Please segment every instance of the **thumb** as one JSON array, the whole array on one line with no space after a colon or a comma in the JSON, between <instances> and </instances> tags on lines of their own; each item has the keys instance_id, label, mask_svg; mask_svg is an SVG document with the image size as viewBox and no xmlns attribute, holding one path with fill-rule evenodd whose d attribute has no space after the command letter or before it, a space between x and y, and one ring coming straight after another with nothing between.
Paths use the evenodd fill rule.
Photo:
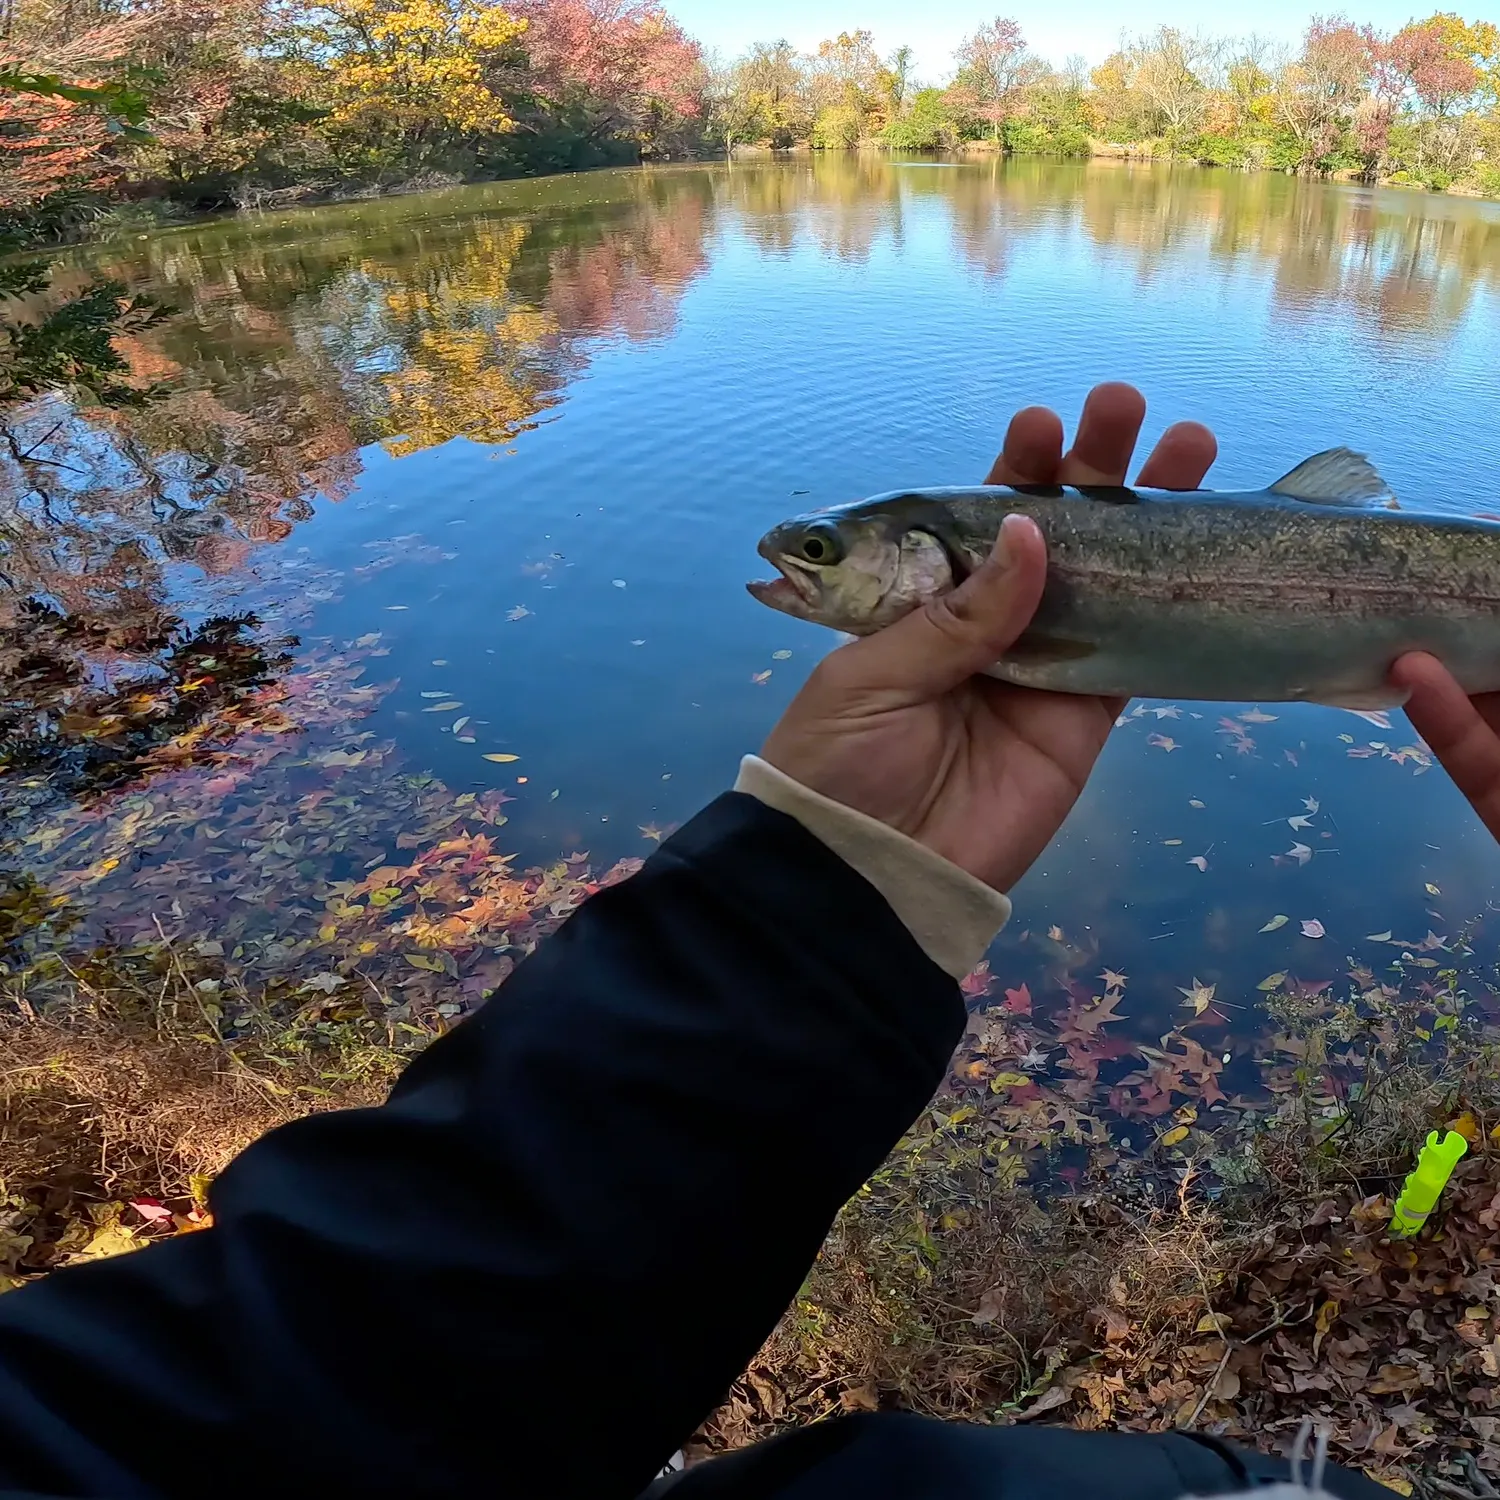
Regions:
<instances>
[{"instance_id":1,"label":"thumb","mask_svg":"<svg viewBox=\"0 0 1500 1500\"><path fill-rule=\"evenodd\" d=\"M938 697L994 664L1025 630L1040 603L1047 573L1046 544L1034 520L1018 514L1005 516L990 557L959 588L934 599L886 629L849 648L851 675L866 688L902 691L920 697Z\"/></svg>"}]
</instances>

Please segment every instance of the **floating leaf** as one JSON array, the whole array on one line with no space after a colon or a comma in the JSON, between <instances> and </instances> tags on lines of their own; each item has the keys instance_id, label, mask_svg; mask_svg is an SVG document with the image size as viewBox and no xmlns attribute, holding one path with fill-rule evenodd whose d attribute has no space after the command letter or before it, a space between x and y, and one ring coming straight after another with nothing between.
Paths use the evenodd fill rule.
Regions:
<instances>
[{"instance_id":1,"label":"floating leaf","mask_svg":"<svg viewBox=\"0 0 1500 1500\"><path fill-rule=\"evenodd\" d=\"M1060 943L1064 941L1064 933L1062 928L1055 924L1049 927L1047 934L1052 941Z\"/></svg>"},{"instance_id":2,"label":"floating leaf","mask_svg":"<svg viewBox=\"0 0 1500 1500\"><path fill-rule=\"evenodd\" d=\"M1208 862L1206 856L1200 855L1201 856L1190 857L1186 862L1196 867L1202 872L1206 873L1208 869Z\"/></svg>"},{"instance_id":3,"label":"floating leaf","mask_svg":"<svg viewBox=\"0 0 1500 1500\"><path fill-rule=\"evenodd\" d=\"M450 712L463 706L460 700L450 700L437 703L423 710L426 713L433 713Z\"/></svg>"},{"instance_id":4,"label":"floating leaf","mask_svg":"<svg viewBox=\"0 0 1500 1500\"><path fill-rule=\"evenodd\" d=\"M1181 847L1185 840L1180 839L1169 839L1162 842L1167 847Z\"/></svg>"},{"instance_id":5,"label":"floating leaf","mask_svg":"<svg viewBox=\"0 0 1500 1500\"><path fill-rule=\"evenodd\" d=\"M1205 808L1205 803L1198 799L1189 799L1189 806L1201 810Z\"/></svg>"},{"instance_id":6,"label":"floating leaf","mask_svg":"<svg viewBox=\"0 0 1500 1500\"><path fill-rule=\"evenodd\" d=\"M1181 1125L1167 1131L1160 1139L1160 1144L1164 1147L1174 1147L1187 1139L1190 1133L1189 1126Z\"/></svg>"},{"instance_id":7,"label":"floating leaf","mask_svg":"<svg viewBox=\"0 0 1500 1500\"><path fill-rule=\"evenodd\" d=\"M752 682L758 685L765 685L769 680L773 672L769 669L766 670L752 674Z\"/></svg>"},{"instance_id":8,"label":"floating leaf","mask_svg":"<svg viewBox=\"0 0 1500 1500\"><path fill-rule=\"evenodd\" d=\"M457 719L451 727L452 731L455 735L461 734L462 730L470 721L471 716L465 715Z\"/></svg>"},{"instance_id":9,"label":"floating leaf","mask_svg":"<svg viewBox=\"0 0 1500 1500\"><path fill-rule=\"evenodd\" d=\"M531 616L533 612L523 605L519 605L506 612L506 619L509 621L517 621L525 618Z\"/></svg>"},{"instance_id":10,"label":"floating leaf","mask_svg":"<svg viewBox=\"0 0 1500 1500\"><path fill-rule=\"evenodd\" d=\"M1301 931L1305 937L1319 939L1325 937L1325 929L1322 923L1316 919L1306 919L1301 922Z\"/></svg>"},{"instance_id":11,"label":"floating leaf","mask_svg":"<svg viewBox=\"0 0 1500 1500\"><path fill-rule=\"evenodd\" d=\"M488 753L483 756L485 760L497 763L513 763L520 759L519 755L508 753Z\"/></svg>"},{"instance_id":12,"label":"floating leaf","mask_svg":"<svg viewBox=\"0 0 1500 1500\"><path fill-rule=\"evenodd\" d=\"M1179 987L1179 993L1186 997L1185 1003L1191 1006L1197 1015L1202 1015L1214 1000L1216 986L1205 986L1194 976L1191 989Z\"/></svg>"},{"instance_id":13,"label":"floating leaf","mask_svg":"<svg viewBox=\"0 0 1500 1500\"><path fill-rule=\"evenodd\" d=\"M1251 711L1241 714L1238 717L1241 722L1258 725L1276 722L1279 716L1268 714L1257 708Z\"/></svg>"},{"instance_id":14,"label":"floating leaf","mask_svg":"<svg viewBox=\"0 0 1500 1500\"><path fill-rule=\"evenodd\" d=\"M1315 798L1310 797L1303 800L1304 808L1311 814L1316 815L1320 810L1320 802Z\"/></svg>"},{"instance_id":15,"label":"floating leaf","mask_svg":"<svg viewBox=\"0 0 1500 1500\"><path fill-rule=\"evenodd\" d=\"M447 691L423 691L420 696L424 699L432 700L448 698L452 694Z\"/></svg>"},{"instance_id":16,"label":"floating leaf","mask_svg":"<svg viewBox=\"0 0 1500 1500\"><path fill-rule=\"evenodd\" d=\"M410 606L402 605L391 605L386 607L387 610L393 612L399 612L408 610Z\"/></svg>"},{"instance_id":17,"label":"floating leaf","mask_svg":"<svg viewBox=\"0 0 1500 1500\"><path fill-rule=\"evenodd\" d=\"M1352 736L1345 734L1340 734L1337 737L1340 742L1347 744L1353 744L1354 740Z\"/></svg>"},{"instance_id":18,"label":"floating leaf","mask_svg":"<svg viewBox=\"0 0 1500 1500\"><path fill-rule=\"evenodd\" d=\"M1123 989L1127 982L1128 976L1124 974L1106 968L1098 977L1103 980L1107 989Z\"/></svg>"},{"instance_id":19,"label":"floating leaf","mask_svg":"<svg viewBox=\"0 0 1500 1500\"><path fill-rule=\"evenodd\" d=\"M1168 753L1180 748L1177 742L1168 736L1157 733L1153 733L1147 737L1147 745L1161 748Z\"/></svg>"},{"instance_id":20,"label":"floating leaf","mask_svg":"<svg viewBox=\"0 0 1500 1500\"><path fill-rule=\"evenodd\" d=\"M1436 897L1442 894L1440 887L1428 881L1425 885L1425 889L1429 895Z\"/></svg>"},{"instance_id":21,"label":"floating leaf","mask_svg":"<svg viewBox=\"0 0 1500 1500\"><path fill-rule=\"evenodd\" d=\"M1288 924L1290 919L1288 915L1282 914L1276 914L1258 931L1265 933L1276 931Z\"/></svg>"},{"instance_id":22,"label":"floating leaf","mask_svg":"<svg viewBox=\"0 0 1500 1500\"><path fill-rule=\"evenodd\" d=\"M1031 1016L1033 1003L1028 986L1024 983L1017 988L1005 990L1002 1008L1008 1013L1023 1016Z\"/></svg>"},{"instance_id":23,"label":"floating leaf","mask_svg":"<svg viewBox=\"0 0 1500 1500\"><path fill-rule=\"evenodd\" d=\"M1313 852L1310 847L1299 843L1294 843L1287 853L1287 857L1294 858L1299 865L1305 865L1312 857Z\"/></svg>"},{"instance_id":24,"label":"floating leaf","mask_svg":"<svg viewBox=\"0 0 1500 1500\"><path fill-rule=\"evenodd\" d=\"M660 843L664 835L664 831L654 823L646 825L639 825L641 835L645 838Z\"/></svg>"},{"instance_id":25,"label":"floating leaf","mask_svg":"<svg viewBox=\"0 0 1500 1500\"><path fill-rule=\"evenodd\" d=\"M627 587L627 582L623 579L613 579L612 584L617 588L623 589Z\"/></svg>"},{"instance_id":26,"label":"floating leaf","mask_svg":"<svg viewBox=\"0 0 1500 1500\"><path fill-rule=\"evenodd\" d=\"M477 743L477 737L467 734L457 735L458 742L470 744Z\"/></svg>"},{"instance_id":27,"label":"floating leaf","mask_svg":"<svg viewBox=\"0 0 1500 1500\"><path fill-rule=\"evenodd\" d=\"M440 973L444 972L444 966L441 960L426 954L414 953L406 953L402 955L407 962L416 968L426 971Z\"/></svg>"},{"instance_id":28,"label":"floating leaf","mask_svg":"<svg viewBox=\"0 0 1500 1500\"><path fill-rule=\"evenodd\" d=\"M772 659L779 661L790 659L793 653L789 650L783 649L772 652Z\"/></svg>"},{"instance_id":29,"label":"floating leaf","mask_svg":"<svg viewBox=\"0 0 1500 1500\"><path fill-rule=\"evenodd\" d=\"M1257 985L1258 990L1268 993L1278 990L1283 984L1287 978L1287 973L1283 971L1268 976Z\"/></svg>"},{"instance_id":30,"label":"floating leaf","mask_svg":"<svg viewBox=\"0 0 1500 1500\"><path fill-rule=\"evenodd\" d=\"M991 1083L992 1090L998 1090L1004 1088L1012 1088L1025 1087L1034 1081L1026 1075L1021 1073L1008 1071L996 1074Z\"/></svg>"},{"instance_id":31,"label":"floating leaf","mask_svg":"<svg viewBox=\"0 0 1500 1500\"><path fill-rule=\"evenodd\" d=\"M1302 831L1312 826L1312 819L1305 815L1298 815L1290 817L1286 820L1290 827L1295 831Z\"/></svg>"},{"instance_id":32,"label":"floating leaf","mask_svg":"<svg viewBox=\"0 0 1500 1500\"><path fill-rule=\"evenodd\" d=\"M1388 929L1383 932L1374 934L1367 935L1367 941L1382 943L1389 943L1392 939L1392 930Z\"/></svg>"}]
</instances>

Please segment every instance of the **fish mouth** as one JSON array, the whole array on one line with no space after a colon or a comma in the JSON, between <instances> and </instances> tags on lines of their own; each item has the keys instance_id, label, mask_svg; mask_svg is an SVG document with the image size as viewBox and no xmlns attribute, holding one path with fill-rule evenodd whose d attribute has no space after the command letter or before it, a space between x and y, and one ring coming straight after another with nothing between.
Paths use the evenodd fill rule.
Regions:
<instances>
[{"instance_id":1,"label":"fish mouth","mask_svg":"<svg viewBox=\"0 0 1500 1500\"><path fill-rule=\"evenodd\" d=\"M812 568L794 558L768 554L763 547L762 551L782 575L774 580L756 580L747 583L746 588L753 598L770 607L789 613L801 613L815 604L818 591L817 579Z\"/></svg>"}]
</instances>

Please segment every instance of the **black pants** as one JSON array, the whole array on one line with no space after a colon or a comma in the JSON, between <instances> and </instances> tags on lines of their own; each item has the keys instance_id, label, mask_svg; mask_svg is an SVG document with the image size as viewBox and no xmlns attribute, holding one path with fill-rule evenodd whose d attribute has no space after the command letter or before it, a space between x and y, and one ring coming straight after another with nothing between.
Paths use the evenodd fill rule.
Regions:
<instances>
[{"instance_id":1,"label":"black pants","mask_svg":"<svg viewBox=\"0 0 1500 1500\"><path fill-rule=\"evenodd\" d=\"M987 1427L937 1421L905 1414L867 1414L819 1424L715 1460L658 1482L646 1495L657 1500L829 1500L850 1495L865 1500L1084 1500L1176 1500L1182 1496L1232 1493L1291 1479L1289 1461L1240 1448L1203 1435L1175 1432L1161 1435L1078 1431L1056 1427ZM1390 1492L1366 1475L1328 1466L1323 1488L1345 1500L1389 1500Z\"/></svg>"}]
</instances>

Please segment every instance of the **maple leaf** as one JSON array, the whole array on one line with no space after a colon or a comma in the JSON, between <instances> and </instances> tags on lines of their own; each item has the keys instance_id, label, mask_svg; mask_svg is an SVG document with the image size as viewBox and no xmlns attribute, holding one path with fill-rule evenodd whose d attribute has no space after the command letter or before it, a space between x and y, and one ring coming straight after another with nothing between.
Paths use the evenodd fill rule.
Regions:
<instances>
[{"instance_id":1,"label":"maple leaf","mask_svg":"<svg viewBox=\"0 0 1500 1500\"><path fill-rule=\"evenodd\" d=\"M1099 977L1105 982L1107 989L1123 989L1127 982L1127 975L1110 970L1106 968Z\"/></svg>"},{"instance_id":2,"label":"maple leaf","mask_svg":"<svg viewBox=\"0 0 1500 1500\"><path fill-rule=\"evenodd\" d=\"M509 621L518 621L532 615L533 612L523 605L519 605L506 612L505 618Z\"/></svg>"},{"instance_id":3,"label":"maple leaf","mask_svg":"<svg viewBox=\"0 0 1500 1500\"><path fill-rule=\"evenodd\" d=\"M1147 740L1148 745L1160 748L1169 753L1180 747L1177 742L1167 736L1157 733L1152 733Z\"/></svg>"},{"instance_id":4,"label":"maple leaf","mask_svg":"<svg viewBox=\"0 0 1500 1500\"><path fill-rule=\"evenodd\" d=\"M1320 810L1320 804L1317 798L1309 797L1303 800L1303 807L1311 814L1316 815Z\"/></svg>"},{"instance_id":5,"label":"maple leaf","mask_svg":"<svg viewBox=\"0 0 1500 1500\"><path fill-rule=\"evenodd\" d=\"M1002 1007L1007 1013L1023 1016L1031 1016L1033 1007L1033 1001L1028 986L1024 983L1017 988L1005 990L1005 996Z\"/></svg>"},{"instance_id":6,"label":"maple leaf","mask_svg":"<svg viewBox=\"0 0 1500 1500\"><path fill-rule=\"evenodd\" d=\"M1196 1015L1202 1015L1213 1002L1217 986L1205 986L1194 976L1191 989L1179 987L1179 992L1186 997L1186 1003L1192 1006Z\"/></svg>"},{"instance_id":7,"label":"maple leaf","mask_svg":"<svg viewBox=\"0 0 1500 1500\"><path fill-rule=\"evenodd\" d=\"M1021 1068L1031 1071L1040 1070L1046 1066L1050 1053L1033 1044L1031 1049L1018 1060Z\"/></svg>"},{"instance_id":8,"label":"maple leaf","mask_svg":"<svg viewBox=\"0 0 1500 1500\"><path fill-rule=\"evenodd\" d=\"M1238 715L1240 722L1254 724L1264 724L1278 721L1278 716L1266 713L1258 708L1251 711Z\"/></svg>"},{"instance_id":9,"label":"maple leaf","mask_svg":"<svg viewBox=\"0 0 1500 1500\"><path fill-rule=\"evenodd\" d=\"M1306 815L1297 815L1287 818L1287 822L1294 831L1302 831L1312 826L1312 819Z\"/></svg>"},{"instance_id":10,"label":"maple leaf","mask_svg":"<svg viewBox=\"0 0 1500 1500\"><path fill-rule=\"evenodd\" d=\"M1182 716L1180 708L1173 706L1158 707L1151 710L1158 720L1171 719L1180 719Z\"/></svg>"},{"instance_id":11,"label":"maple leaf","mask_svg":"<svg viewBox=\"0 0 1500 1500\"><path fill-rule=\"evenodd\" d=\"M1294 859L1300 865L1304 865L1312 858L1313 850L1308 846L1295 842L1284 857Z\"/></svg>"},{"instance_id":12,"label":"maple leaf","mask_svg":"<svg viewBox=\"0 0 1500 1500\"><path fill-rule=\"evenodd\" d=\"M992 978L988 961L983 961L960 981L960 990L966 997L975 998L983 996L990 990Z\"/></svg>"}]
</instances>

